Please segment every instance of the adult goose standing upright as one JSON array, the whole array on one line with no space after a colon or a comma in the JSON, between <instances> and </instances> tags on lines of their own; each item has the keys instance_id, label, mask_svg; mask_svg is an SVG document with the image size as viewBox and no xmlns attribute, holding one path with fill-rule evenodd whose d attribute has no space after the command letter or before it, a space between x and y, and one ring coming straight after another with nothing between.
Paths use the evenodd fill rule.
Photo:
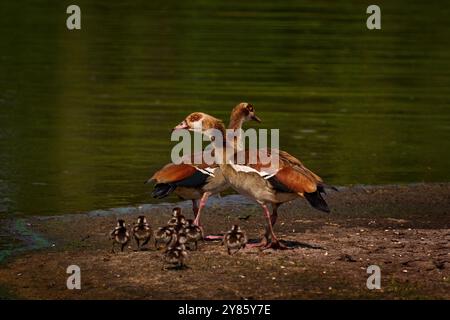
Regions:
<instances>
[{"instance_id":1,"label":"adult goose standing upright","mask_svg":"<svg viewBox=\"0 0 450 320\"><path fill-rule=\"evenodd\" d=\"M223 153L223 159L219 165L222 174L229 185L239 193L256 201L263 208L267 223L267 228L265 248L282 249L287 248L279 242L273 231L273 225L276 220L276 210L280 204L293 200L299 197L305 198L311 206L321 211L330 212L328 206L322 196L328 186L324 184L321 178L308 169L296 158L284 151L275 149L265 151L272 161L262 163L258 151L256 161L250 161L248 150L239 150L228 154L229 143L225 141L222 146L216 143L215 148L228 148ZM200 126L197 122L201 121L201 132L207 134L208 129L215 128L221 130L225 134L223 123L219 120L207 114L196 112L194 117L190 115L174 129L187 129L195 132ZM235 164L236 153L244 152L244 163ZM275 214L271 216L267 204L272 204ZM277 160L276 166L270 166Z\"/></svg>"},{"instance_id":2,"label":"adult goose standing upright","mask_svg":"<svg viewBox=\"0 0 450 320\"><path fill-rule=\"evenodd\" d=\"M169 163L155 173L146 183L156 181L152 195L156 198L160 199L165 197L173 192L184 200L192 200L193 209L195 217L194 224L200 226L200 218L202 210L210 196L224 191L229 187L218 167L211 167L205 164L177 164ZM229 125L229 129L238 130L242 128L243 123L251 120L261 122L261 120L256 116L254 107L250 103L242 102L235 106L231 113ZM201 120L196 118L198 114L190 114L190 121ZM239 151L241 145L241 141L232 141ZM200 199L199 205L196 204L198 199Z\"/></svg>"}]
</instances>

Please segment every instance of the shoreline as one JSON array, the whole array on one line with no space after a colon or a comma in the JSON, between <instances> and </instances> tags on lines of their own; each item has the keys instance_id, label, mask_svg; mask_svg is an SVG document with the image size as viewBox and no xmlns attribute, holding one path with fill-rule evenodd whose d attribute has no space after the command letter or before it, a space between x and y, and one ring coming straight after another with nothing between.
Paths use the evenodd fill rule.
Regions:
<instances>
[{"instance_id":1,"label":"shoreline","mask_svg":"<svg viewBox=\"0 0 450 320\"><path fill-rule=\"evenodd\" d=\"M275 231L293 250L281 251L249 249L230 257L217 242L202 242L199 251L189 252L188 269L182 271L162 270L162 252L152 249L135 253L133 241L126 252L114 255L108 253L110 244L107 235L113 227L116 217L124 217L127 223L132 223L139 214L146 215L154 229L165 224L173 206L182 206L185 215L191 217L190 201L144 205L133 207L93 211L88 213L26 218L20 224L31 232L30 250L21 250L0 263L0 297L59 299L234 299L247 298L266 299L355 298L394 299L427 298L450 299L450 183L418 183L406 185L340 187L340 192L330 192L326 199L332 209L332 214L318 213L300 199L281 206ZM258 206L236 194L218 199L213 198L203 213L206 233L224 233L234 223L239 223L251 239L258 239L264 227L264 220ZM65 289L65 268L72 263L80 265L84 280L82 290L75 292ZM365 287L367 276L366 269L369 264L379 264L383 274L382 289L373 291ZM260 291L260 281L271 283L270 289ZM205 283L210 278L218 279L217 285ZM164 284L168 281L175 285L171 290ZM244 216L250 216L249 220L239 220Z\"/></svg>"}]
</instances>

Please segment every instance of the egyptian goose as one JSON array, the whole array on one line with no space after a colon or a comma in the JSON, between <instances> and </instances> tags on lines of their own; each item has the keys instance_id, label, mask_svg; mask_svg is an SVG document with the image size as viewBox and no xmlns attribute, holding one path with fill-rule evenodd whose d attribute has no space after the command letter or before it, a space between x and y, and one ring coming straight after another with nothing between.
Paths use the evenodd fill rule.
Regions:
<instances>
[{"instance_id":1,"label":"egyptian goose","mask_svg":"<svg viewBox=\"0 0 450 320\"><path fill-rule=\"evenodd\" d=\"M241 249L246 247L247 242L247 238L245 232L242 231L238 225L233 225L230 231L227 232L224 237L223 242L223 243L226 247L229 255L230 255L237 252Z\"/></svg>"},{"instance_id":2,"label":"egyptian goose","mask_svg":"<svg viewBox=\"0 0 450 320\"><path fill-rule=\"evenodd\" d=\"M110 234L112 240L113 240L111 252L115 254L115 244L119 244L121 247L121 251L123 252L124 247L129 243L130 237L129 233L126 227L125 226L125 221L122 219L118 219L117 224L117 225L112 231Z\"/></svg>"},{"instance_id":3,"label":"egyptian goose","mask_svg":"<svg viewBox=\"0 0 450 320\"><path fill-rule=\"evenodd\" d=\"M137 245L137 250L141 250L142 246L144 246L151 240L152 234L152 230L145 217L146 216L139 216L137 222L133 227L132 232L133 230L133 235ZM142 244L139 242L143 240Z\"/></svg>"},{"instance_id":4,"label":"egyptian goose","mask_svg":"<svg viewBox=\"0 0 450 320\"><path fill-rule=\"evenodd\" d=\"M220 172L220 168L211 168L206 165L201 166L188 164L177 164L169 163L153 175L146 183L153 181L156 182L152 196L159 199L166 197L173 192L179 196L182 200L192 200L193 208L195 219L194 223L200 227L200 218L203 207L205 206L209 196L225 191L228 187L227 183ZM251 121L262 122L256 115L254 107L248 103L242 102L233 108L230 118L229 129L237 130L241 128L244 122ZM237 150L241 144L240 141L235 141ZM193 114L191 116L193 120L197 116ZM201 199L199 205L197 205L197 199ZM212 176L208 172L215 172Z\"/></svg>"},{"instance_id":5,"label":"egyptian goose","mask_svg":"<svg viewBox=\"0 0 450 320\"><path fill-rule=\"evenodd\" d=\"M239 150L234 153L223 152L224 158L219 166L226 181L235 191L256 201L263 209L267 221L266 248L285 249L286 247L279 242L273 231L273 225L276 220L278 205L293 200L299 197L305 198L311 206L321 211L330 212L328 206L321 194L325 192L325 185L321 178L308 169L296 158L284 151L283 150L264 150L273 161L277 160L278 164L275 169L268 164L264 165L258 155L256 163L250 163L248 150ZM218 129L225 133L223 122L207 114L197 112L190 115L174 129L187 129L195 132L200 125L196 122L201 121L202 132L212 128ZM238 165L233 162L236 153L244 152L244 163ZM271 216L267 205L272 203L274 214ZM226 141L223 146L217 145L214 148L229 148Z\"/></svg>"}]
</instances>

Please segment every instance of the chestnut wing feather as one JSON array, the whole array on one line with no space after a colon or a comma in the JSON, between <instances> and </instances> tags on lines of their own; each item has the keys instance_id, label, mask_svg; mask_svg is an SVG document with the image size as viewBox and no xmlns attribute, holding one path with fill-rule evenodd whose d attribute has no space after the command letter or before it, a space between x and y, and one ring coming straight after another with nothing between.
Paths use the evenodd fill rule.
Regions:
<instances>
[{"instance_id":1,"label":"chestnut wing feather","mask_svg":"<svg viewBox=\"0 0 450 320\"><path fill-rule=\"evenodd\" d=\"M318 186L322 183L322 179L304 166L297 158L282 150L272 149L263 150L269 158L273 155L278 155L279 160L278 171L273 175L268 175L268 179L274 188L284 192L293 192L301 194L315 192ZM248 150L245 151L246 166L247 166L261 173L270 167L270 164L266 164L262 163L259 154L257 158L258 159L257 163L249 163L250 159Z\"/></svg>"},{"instance_id":2,"label":"chestnut wing feather","mask_svg":"<svg viewBox=\"0 0 450 320\"><path fill-rule=\"evenodd\" d=\"M170 163L166 165L152 176L151 180L155 180L158 183L171 183L182 180L188 178L196 173L196 168L189 164L176 164Z\"/></svg>"}]
</instances>

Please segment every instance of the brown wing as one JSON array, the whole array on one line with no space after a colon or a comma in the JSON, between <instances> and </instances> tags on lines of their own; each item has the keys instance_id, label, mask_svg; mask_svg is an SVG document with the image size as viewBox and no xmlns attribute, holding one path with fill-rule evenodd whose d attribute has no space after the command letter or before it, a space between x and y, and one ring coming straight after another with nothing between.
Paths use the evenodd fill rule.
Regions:
<instances>
[{"instance_id":1,"label":"brown wing","mask_svg":"<svg viewBox=\"0 0 450 320\"><path fill-rule=\"evenodd\" d=\"M169 183L178 181L189 177L193 175L196 171L195 167L189 164L177 164L169 163L162 168L153 175L149 180L150 181L154 180L158 183Z\"/></svg>"},{"instance_id":2,"label":"brown wing","mask_svg":"<svg viewBox=\"0 0 450 320\"><path fill-rule=\"evenodd\" d=\"M207 163L203 162L199 164L195 164L196 161L195 154L183 156L183 161L192 163L194 164L185 163L177 164L171 163L167 164L161 169L154 173L153 176L146 182L155 181L158 183L169 183L179 181L190 177L195 174L197 170L196 167L202 169L209 167L210 168L214 168L219 165L208 165Z\"/></svg>"},{"instance_id":3,"label":"brown wing","mask_svg":"<svg viewBox=\"0 0 450 320\"><path fill-rule=\"evenodd\" d=\"M283 167L292 167L296 171L316 183L321 183L322 179L317 175L307 168L296 158L288 153L284 151L280 150L279 153L280 161L283 161L284 163Z\"/></svg>"},{"instance_id":4,"label":"brown wing","mask_svg":"<svg viewBox=\"0 0 450 320\"><path fill-rule=\"evenodd\" d=\"M287 189L300 194L315 192L317 190L317 186L322 183L322 179L317 175L305 167L297 158L282 150L272 149L262 149L270 157L278 155L278 170L273 178L277 180L277 184L282 184L283 189ZM246 165L260 172L270 167L270 164L266 164L261 162L259 153L257 159L257 163L250 163L250 158L248 150L245 150L245 157Z\"/></svg>"},{"instance_id":5,"label":"brown wing","mask_svg":"<svg viewBox=\"0 0 450 320\"><path fill-rule=\"evenodd\" d=\"M294 191L294 192L302 195L306 192L307 193L311 193L317 191L317 185L318 181L311 178L311 176L303 174L303 173L298 171L294 168L290 167L285 167L280 169L274 177L276 180L288 189Z\"/></svg>"}]
</instances>

